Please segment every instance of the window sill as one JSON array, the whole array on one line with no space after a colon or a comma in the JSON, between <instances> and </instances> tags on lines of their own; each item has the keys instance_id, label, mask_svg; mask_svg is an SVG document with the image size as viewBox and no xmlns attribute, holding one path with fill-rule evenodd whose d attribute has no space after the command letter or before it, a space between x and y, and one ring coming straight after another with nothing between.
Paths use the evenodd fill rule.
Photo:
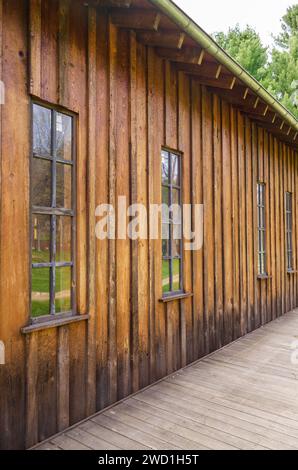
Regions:
<instances>
[{"instance_id":1,"label":"window sill","mask_svg":"<svg viewBox=\"0 0 298 470\"><path fill-rule=\"evenodd\" d=\"M44 322L34 323L28 326L21 329L21 333L25 335L28 334L48 329L61 327L62 326L70 324L89 320L89 315L87 314L85 315L78 315L70 317L66 317L52 320Z\"/></svg>"},{"instance_id":2,"label":"window sill","mask_svg":"<svg viewBox=\"0 0 298 470\"><path fill-rule=\"evenodd\" d=\"M267 280L272 279L272 276L270 275L265 274L263 275L258 275L257 278L259 280Z\"/></svg>"},{"instance_id":3,"label":"window sill","mask_svg":"<svg viewBox=\"0 0 298 470\"><path fill-rule=\"evenodd\" d=\"M188 298L193 297L194 294L192 293L179 293L171 295L162 297L159 301L162 303L166 303L171 302L177 300L182 300Z\"/></svg>"}]
</instances>

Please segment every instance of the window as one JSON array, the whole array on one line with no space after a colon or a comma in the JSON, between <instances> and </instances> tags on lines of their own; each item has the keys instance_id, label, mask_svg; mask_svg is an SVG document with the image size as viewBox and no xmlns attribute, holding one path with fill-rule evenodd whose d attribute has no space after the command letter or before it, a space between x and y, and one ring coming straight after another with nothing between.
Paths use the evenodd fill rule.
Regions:
<instances>
[{"instance_id":1,"label":"window","mask_svg":"<svg viewBox=\"0 0 298 470\"><path fill-rule=\"evenodd\" d=\"M73 191L74 177L74 117L38 104L33 104L33 120L31 182L31 217L32 233L31 237L32 247L31 306L31 315L33 319L50 316L53 318L62 314L70 314L74 309L74 232L75 216Z\"/></svg>"},{"instance_id":2,"label":"window","mask_svg":"<svg viewBox=\"0 0 298 470\"><path fill-rule=\"evenodd\" d=\"M285 198L286 220L286 243L287 265L287 270L289 271L293 271L293 238L292 231L293 227L292 212L292 193L286 191Z\"/></svg>"},{"instance_id":3,"label":"window","mask_svg":"<svg viewBox=\"0 0 298 470\"><path fill-rule=\"evenodd\" d=\"M257 197L258 219L258 272L260 276L267 274L266 257L266 213L265 209L266 199L266 187L264 183L258 183L257 188Z\"/></svg>"},{"instance_id":4,"label":"window","mask_svg":"<svg viewBox=\"0 0 298 470\"><path fill-rule=\"evenodd\" d=\"M167 150L163 150L161 155L162 159L162 202L163 206L162 221L162 287L164 296L182 292L183 288L182 275L182 254L183 250L182 231L182 215L181 192L181 155Z\"/></svg>"}]
</instances>

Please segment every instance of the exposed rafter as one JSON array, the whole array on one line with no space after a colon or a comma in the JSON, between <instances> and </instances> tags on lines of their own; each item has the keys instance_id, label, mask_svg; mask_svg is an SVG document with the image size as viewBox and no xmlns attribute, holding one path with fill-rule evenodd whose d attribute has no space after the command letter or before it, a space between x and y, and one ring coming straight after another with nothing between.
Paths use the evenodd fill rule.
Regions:
<instances>
[{"instance_id":1,"label":"exposed rafter","mask_svg":"<svg viewBox=\"0 0 298 470\"><path fill-rule=\"evenodd\" d=\"M197 75L193 75L193 79L197 81L203 85L205 85L209 87L217 88L225 90L232 90L234 86L234 79L230 77L223 77L223 78L219 80L215 78L208 78L205 76L200 76L198 73Z\"/></svg>"},{"instance_id":2,"label":"exposed rafter","mask_svg":"<svg viewBox=\"0 0 298 470\"><path fill-rule=\"evenodd\" d=\"M119 8L111 10L111 19L112 23L121 28L140 30L156 31L158 30L161 18L161 14L153 10L145 10L133 8L131 9L117 9Z\"/></svg>"},{"instance_id":3,"label":"exposed rafter","mask_svg":"<svg viewBox=\"0 0 298 470\"><path fill-rule=\"evenodd\" d=\"M120 8L128 8L132 5L132 0L89 0L85 2L86 5L90 5L95 6L106 8L115 8L113 7Z\"/></svg>"},{"instance_id":4,"label":"exposed rafter","mask_svg":"<svg viewBox=\"0 0 298 470\"><path fill-rule=\"evenodd\" d=\"M203 61L205 53L203 49L187 47L182 49L178 50L167 48L156 48L156 52L160 57L168 59L174 62L178 62L182 63L191 64L201 65Z\"/></svg>"},{"instance_id":5,"label":"exposed rafter","mask_svg":"<svg viewBox=\"0 0 298 470\"><path fill-rule=\"evenodd\" d=\"M176 49L181 49L183 45L185 37L184 33L173 31L160 31L158 32L143 32L138 34L138 39L140 42L149 46L153 46Z\"/></svg>"}]
</instances>

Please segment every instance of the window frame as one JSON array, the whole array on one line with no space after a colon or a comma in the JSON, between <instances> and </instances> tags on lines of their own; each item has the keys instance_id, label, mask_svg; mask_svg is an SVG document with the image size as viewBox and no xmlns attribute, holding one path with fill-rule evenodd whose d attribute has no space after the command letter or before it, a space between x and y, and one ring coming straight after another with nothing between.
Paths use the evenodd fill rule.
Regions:
<instances>
[{"instance_id":1,"label":"window frame","mask_svg":"<svg viewBox=\"0 0 298 470\"><path fill-rule=\"evenodd\" d=\"M267 266L267 236L266 213L266 183L261 181L257 182L257 234L258 238L257 243L258 252L257 250L258 258L258 277L268 277ZM261 220L260 214L261 210L263 214L263 225L260 225L260 218ZM260 239L261 232L263 235L263 241L262 248L260 242L261 238ZM260 196L260 188L263 188L262 202ZM264 266L264 270L262 272L262 266Z\"/></svg>"},{"instance_id":2,"label":"window frame","mask_svg":"<svg viewBox=\"0 0 298 470\"><path fill-rule=\"evenodd\" d=\"M286 262L287 272L290 273L294 271L294 254L293 231L293 193L289 191L285 191L285 236ZM290 235L291 246L289 250L289 237ZM290 207L288 207L288 200L290 203ZM289 216L291 217L289 225ZM289 260L291 261L289 265ZM289 200L288 199L289 196ZM290 258L289 257L290 254Z\"/></svg>"},{"instance_id":3,"label":"window frame","mask_svg":"<svg viewBox=\"0 0 298 470\"><path fill-rule=\"evenodd\" d=\"M164 257L162 251L161 255L163 266L163 261L168 261L170 265L170 290L173 284L173 271L172 262L175 258L180 260L179 280L180 290L171 290L167 292L163 292L163 284L162 287L162 299L167 300L181 296L185 294L184 285L184 277L183 273L184 263L184 250L183 227L183 166L182 162L183 156L183 152L167 147L163 146L160 153L161 163L161 171L162 169L162 153L164 152L168 153L169 159L169 166L171 172L171 153L172 154L178 157L179 165L179 185L173 185L170 171L169 177L169 184L164 184L161 177L161 192L164 187L169 189L169 196L170 202L169 206L171 207L173 199L173 189L178 190L179 194L179 203L181 210L181 228L180 251L181 254L179 258L171 256L172 252L172 230L170 230L169 247L169 256ZM170 220L168 226L174 225ZM161 222L163 227L163 219Z\"/></svg>"},{"instance_id":4,"label":"window frame","mask_svg":"<svg viewBox=\"0 0 298 470\"><path fill-rule=\"evenodd\" d=\"M53 322L77 316L77 307L76 288L77 274L76 270L77 262L76 246L77 242L76 236L77 216L77 193L76 189L77 183L77 124L78 118L77 114L68 110L61 106L39 100L40 99L31 99L31 119L30 166L30 213L29 222L30 226L29 249L30 258L29 269L29 277L30 321L32 325ZM51 258L49 263L33 263L32 256L32 246L33 242L32 225L34 215L45 215L59 217L71 217L71 261L67 262L53 262ZM49 207L33 206L33 165L34 157L44 161L53 162L51 170L51 188L55 187L57 170L57 164L67 165L72 169L71 174L71 180L72 184L71 191L72 205L71 209ZM33 132L34 126L34 105L42 107L51 111L51 142L56 142L56 116L60 113L72 118L72 140L71 145L72 161L66 160L56 157L56 151L51 150L51 156L45 156L34 154L34 136ZM50 314L32 317L32 271L39 267L47 267L50 271L50 287L49 291L50 301ZM53 302L55 305L55 296L53 296L52 288L55 288L55 275L52 280L52 267L56 268L71 267L71 310L66 312L58 313L53 313ZM54 240L57 247L57 242L56 223L51 223L50 234L51 237L50 242L51 250L53 250Z\"/></svg>"}]
</instances>

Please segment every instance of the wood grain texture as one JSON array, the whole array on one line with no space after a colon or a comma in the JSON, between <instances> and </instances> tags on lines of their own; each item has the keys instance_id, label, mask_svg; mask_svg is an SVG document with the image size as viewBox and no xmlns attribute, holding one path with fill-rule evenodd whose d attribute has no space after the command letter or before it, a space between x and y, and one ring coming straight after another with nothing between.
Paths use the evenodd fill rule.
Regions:
<instances>
[{"instance_id":1,"label":"wood grain texture","mask_svg":"<svg viewBox=\"0 0 298 470\"><path fill-rule=\"evenodd\" d=\"M42 37L42 27L41 20L42 16L41 9L41 0L30 0L30 24L30 61L29 59L30 67L30 79L29 77L30 86L29 87L30 93L36 96L40 96L41 92L41 57L42 47L41 43Z\"/></svg>"}]
</instances>

